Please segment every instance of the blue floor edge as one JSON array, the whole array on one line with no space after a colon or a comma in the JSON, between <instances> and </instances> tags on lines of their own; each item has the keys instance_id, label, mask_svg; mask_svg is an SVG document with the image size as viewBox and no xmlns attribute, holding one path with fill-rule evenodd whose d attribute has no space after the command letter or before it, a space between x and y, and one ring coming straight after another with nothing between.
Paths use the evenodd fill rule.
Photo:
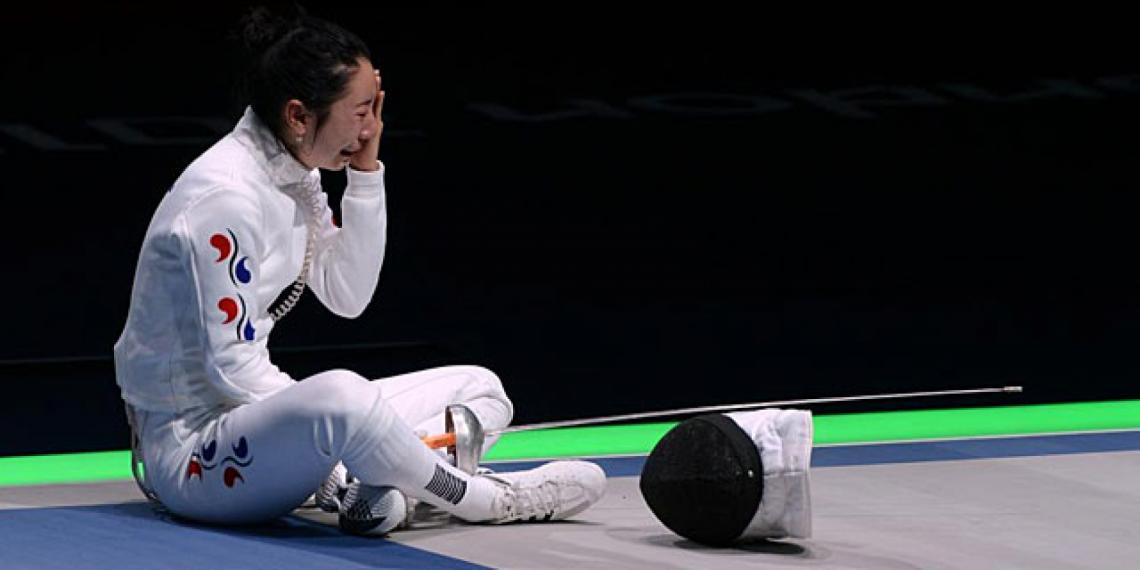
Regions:
<instances>
[{"instance_id":1,"label":"blue floor edge","mask_svg":"<svg viewBox=\"0 0 1140 570\"><path fill-rule=\"evenodd\" d=\"M335 528L289 515L261 525L220 527L193 523L156 512L146 501L107 505L0 510L0 566L7 568L176 568L197 569L221 566L230 567L325 568L339 570L354 568L434 568L481 569L485 566L386 539L350 536Z\"/></svg>"},{"instance_id":2,"label":"blue floor edge","mask_svg":"<svg viewBox=\"0 0 1140 570\"><path fill-rule=\"evenodd\" d=\"M1047 435L874 444L839 445L813 448L812 468L940 461L1002 458L1140 450L1140 430L1115 432ZM589 457L585 458L600 465L609 477L639 476L647 456L622 456L618 457ZM486 462L486 466L497 471L512 471L532 468L548 461L516 461Z\"/></svg>"}]
</instances>

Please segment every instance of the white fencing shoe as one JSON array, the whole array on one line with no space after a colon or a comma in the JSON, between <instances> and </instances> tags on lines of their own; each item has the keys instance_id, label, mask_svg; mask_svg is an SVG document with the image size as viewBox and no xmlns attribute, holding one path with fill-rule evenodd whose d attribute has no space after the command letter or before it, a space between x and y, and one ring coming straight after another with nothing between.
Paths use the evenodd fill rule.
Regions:
<instances>
[{"instance_id":1,"label":"white fencing shoe","mask_svg":"<svg viewBox=\"0 0 1140 570\"><path fill-rule=\"evenodd\" d=\"M595 464L583 461L554 461L526 471L496 473L484 475L487 479L500 483L503 487L503 494L496 498L494 506L498 516L489 522L499 524L520 521L540 522L566 519L583 511L598 501L604 493L606 485L606 477L602 468Z\"/></svg>"}]
</instances>

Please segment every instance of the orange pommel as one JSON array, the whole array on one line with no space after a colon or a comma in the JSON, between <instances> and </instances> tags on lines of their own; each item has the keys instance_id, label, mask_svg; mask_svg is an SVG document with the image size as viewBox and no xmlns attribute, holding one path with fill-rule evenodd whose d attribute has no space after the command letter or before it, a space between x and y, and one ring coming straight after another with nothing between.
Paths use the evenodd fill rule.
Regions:
<instances>
[{"instance_id":1,"label":"orange pommel","mask_svg":"<svg viewBox=\"0 0 1140 570\"><path fill-rule=\"evenodd\" d=\"M456 446L456 437L454 433L444 433L424 437L422 440L428 447L433 449Z\"/></svg>"}]
</instances>

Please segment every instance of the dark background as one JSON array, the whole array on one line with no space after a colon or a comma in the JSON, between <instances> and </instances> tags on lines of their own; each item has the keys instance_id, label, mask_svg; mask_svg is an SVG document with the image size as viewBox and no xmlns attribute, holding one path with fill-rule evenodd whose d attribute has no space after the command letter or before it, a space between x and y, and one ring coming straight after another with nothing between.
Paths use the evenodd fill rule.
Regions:
<instances>
[{"instance_id":1,"label":"dark background","mask_svg":"<svg viewBox=\"0 0 1140 570\"><path fill-rule=\"evenodd\" d=\"M342 2L309 8L355 31L371 46L387 92L382 158L388 168L389 245L377 295L363 317L348 322L326 312L310 294L274 332L274 359L296 378L334 366L376 377L444 364L475 363L497 371L516 403L517 423L705 404L1024 384L1024 395L814 406L816 413L1135 398L1137 372L1136 163L1140 69L1125 18L1100 12L1094 18L986 11L834 12L822 7L796 14L755 3L534 3L475 10L445 3ZM140 5L24 5L4 13L0 155L3 194L4 324L0 346L0 455L125 448L126 432L109 354L125 320L136 256L152 210L184 167L232 126L243 106L231 96L235 54L226 40L244 5L191 3ZM326 188L337 202L345 179L326 175Z\"/></svg>"}]
</instances>

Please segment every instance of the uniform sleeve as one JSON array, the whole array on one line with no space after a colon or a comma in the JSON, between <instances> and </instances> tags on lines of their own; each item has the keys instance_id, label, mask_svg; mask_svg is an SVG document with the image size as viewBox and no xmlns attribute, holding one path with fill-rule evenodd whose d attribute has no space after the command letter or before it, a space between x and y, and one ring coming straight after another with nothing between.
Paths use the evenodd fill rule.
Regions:
<instances>
[{"instance_id":1,"label":"uniform sleeve","mask_svg":"<svg viewBox=\"0 0 1140 570\"><path fill-rule=\"evenodd\" d=\"M200 332L208 381L229 400L236 403L246 403L260 400L293 383L292 379L270 362L266 339L273 322L265 313L257 294L261 257L265 250L261 210L253 200L235 192L216 190L191 206L182 216L184 237L189 255L190 272L194 283L197 322Z\"/></svg>"},{"instance_id":2,"label":"uniform sleeve","mask_svg":"<svg viewBox=\"0 0 1140 570\"><path fill-rule=\"evenodd\" d=\"M362 313L371 300L377 285L386 247L387 214L385 201L384 168L382 163L378 171L366 172L347 169L348 182L341 204L342 221L339 227L332 221L332 212L324 201L309 285L320 301L332 312L343 317L354 318ZM319 199L327 200L322 192Z\"/></svg>"}]
</instances>

